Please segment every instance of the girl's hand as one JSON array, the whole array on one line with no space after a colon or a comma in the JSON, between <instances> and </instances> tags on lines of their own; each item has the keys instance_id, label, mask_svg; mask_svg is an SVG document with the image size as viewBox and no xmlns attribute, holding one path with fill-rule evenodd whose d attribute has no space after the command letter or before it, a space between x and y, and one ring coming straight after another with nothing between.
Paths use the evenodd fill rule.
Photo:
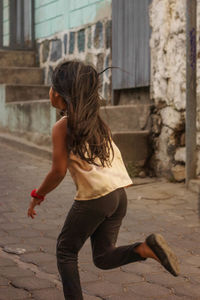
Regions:
<instances>
[{"instance_id":1,"label":"girl's hand","mask_svg":"<svg viewBox=\"0 0 200 300\"><path fill-rule=\"evenodd\" d=\"M37 214L34 209L34 208L36 205L40 205L40 204L43 200L38 199L34 198L31 199L33 200L31 200L27 215L28 215L29 218L29 216L33 219L35 214L36 216Z\"/></svg>"}]
</instances>

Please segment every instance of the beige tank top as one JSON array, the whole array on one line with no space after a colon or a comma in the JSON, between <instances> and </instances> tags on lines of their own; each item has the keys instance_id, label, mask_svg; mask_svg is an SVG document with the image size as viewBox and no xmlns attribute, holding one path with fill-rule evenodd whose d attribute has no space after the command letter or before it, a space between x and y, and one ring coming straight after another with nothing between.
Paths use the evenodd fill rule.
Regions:
<instances>
[{"instance_id":1,"label":"beige tank top","mask_svg":"<svg viewBox=\"0 0 200 300\"><path fill-rule=\"evenodd\" d=\"M129 176L123 161L120 151L113 141L112 142L114 152L114 156L111 167L105 167L89 164L81 159L76 155L71 152L69 157L69 161L68 168L74 182L76 186L77 191L74 200L88 200L98 198L105 195L118 188L132 186L133 182ZM95 162L100 163L97 158ZM111 153L111 159L112 157L112 150Z\"/></svg>"}]
</instances>

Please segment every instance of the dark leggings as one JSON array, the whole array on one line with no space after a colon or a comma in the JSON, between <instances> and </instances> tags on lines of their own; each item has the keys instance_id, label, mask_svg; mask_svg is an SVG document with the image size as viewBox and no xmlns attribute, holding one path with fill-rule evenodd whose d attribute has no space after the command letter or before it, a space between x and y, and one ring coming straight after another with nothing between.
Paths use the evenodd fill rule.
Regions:
<instances>
[{"instance_id":1,"label":"dark leggings","mask_svg":"<svg viewBox=\"0 0 200 300\"><path fill-rule=\"evenodd\" d=\"M83 300L77 262L78 258L78 253L87 239L90 237L94 264L101 269L112 269L137 261L146 260L146 258L141 257L138 253L134 252L134 248L141 244L141 241L130 245L115 247L119 230L124 216L126 215L127 205L127 197L124 188L119 188L100 198L91 200L75 200L67 216L62 229L58 237L56 251L58 268L62 281L65 299L70 300Z\"/></svg>"}]
</instances>

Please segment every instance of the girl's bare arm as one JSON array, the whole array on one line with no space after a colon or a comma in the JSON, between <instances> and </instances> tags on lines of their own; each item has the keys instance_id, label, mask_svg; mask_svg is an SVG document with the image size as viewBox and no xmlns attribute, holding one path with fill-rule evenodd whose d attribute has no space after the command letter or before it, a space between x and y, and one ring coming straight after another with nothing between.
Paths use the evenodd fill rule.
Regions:
<instances>
[{"instance_id":1,"label":"girl's bare arm","mask_svg":"<svg viewBox=\"0 0 200 300\"><path fill-rule=\"evenodd\" d=\"M52 167L50 171L45 178L43 182L37 190L37 193L44 196L58 186L65 176L67 171L67 146L66 142L67 136L67 129L66 131L67 125L67 119L68 118L64 117L55 123L52 129L52 143L53 147L52 160Z\"/></svg>"}]
</instances>

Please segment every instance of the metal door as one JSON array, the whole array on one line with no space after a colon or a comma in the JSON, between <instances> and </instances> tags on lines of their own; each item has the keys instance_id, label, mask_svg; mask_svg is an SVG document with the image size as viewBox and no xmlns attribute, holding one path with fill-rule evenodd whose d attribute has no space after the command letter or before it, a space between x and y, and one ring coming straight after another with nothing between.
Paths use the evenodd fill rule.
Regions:
<instances>
[{"instance_id":1,"label":"metal door","mask_svg":"<svg viewBox=\"0 0 200 300\"><path fill-rule=\"evenodd\" d=\"M112 86L113 90L150 86L150 51L149 42L151 30L149 23L149 5L152 0L113 0L112 3L112 65L122 68L124 72L119 69L112 69Z\"/></svg>"}]
</instances>

